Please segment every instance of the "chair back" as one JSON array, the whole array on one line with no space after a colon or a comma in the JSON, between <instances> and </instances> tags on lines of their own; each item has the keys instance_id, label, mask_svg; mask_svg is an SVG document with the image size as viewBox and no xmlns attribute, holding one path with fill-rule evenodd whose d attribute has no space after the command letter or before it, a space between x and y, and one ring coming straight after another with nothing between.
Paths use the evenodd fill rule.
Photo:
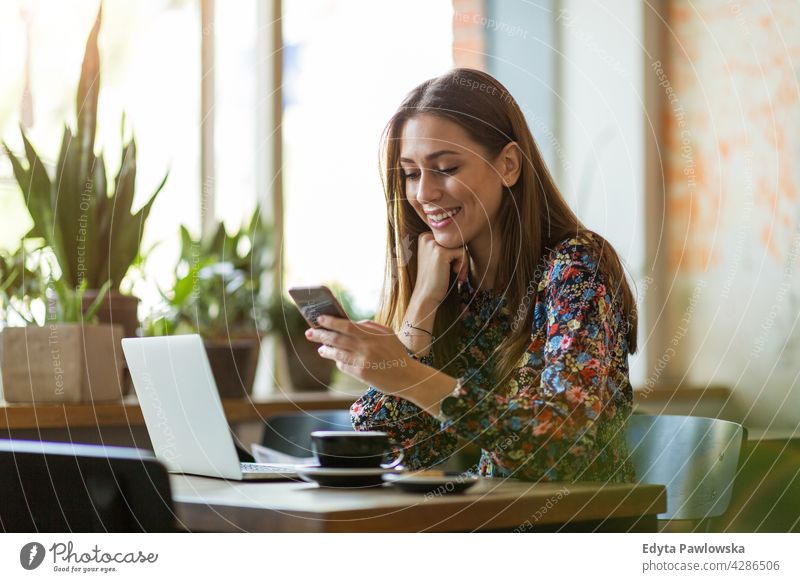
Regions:
<instances>
[{"instance_id":1,"label":"chair back","mask_svg":"<svg viewBox=\"0 0 800 582\"><path fill-rule=\"evenodd\" d=\"M632 460L639 482L665 485L667 492L667 512L657 516L661 520L703 520L722 515L730 504L739 456L744 436L744 428L736 423L719 419L685 416L659 415L632 415L627 423L626 437Z\"/></svg>"},{"instance_id":2,"label":"chair back","mask_svg":"<svg viewBox=\"0 0 800 582\"><path fill-rule=\"evenodd\" d=\"M0 531L11 532L166 532L177 531L167 470L150 452L132 448L16 440L0 440Z\"/></svg>"},{"instance_id":3,"label":"chair back","mask_svg":"<svg viewBox=\"0 0 800 582\"><path fill-rule=\"evenodd\" d=\"M339 431L354 430L351 423L349 410L335 410L333 411L311 411L274 416L267 419L265 424L262 441L262 445L295 457L313 457L310 433L317 430L334 430Z\"/></svg>"}]
</instances>

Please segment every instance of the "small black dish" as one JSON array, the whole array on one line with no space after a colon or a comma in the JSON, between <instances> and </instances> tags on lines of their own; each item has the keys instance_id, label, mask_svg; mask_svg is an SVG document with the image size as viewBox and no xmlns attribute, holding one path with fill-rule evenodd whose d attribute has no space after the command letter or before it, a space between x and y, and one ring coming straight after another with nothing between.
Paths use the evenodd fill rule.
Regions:
<instances>
[{"instance_id":1,"label":"small black dish","mask_svg":"<svg viewBox=\"0 0 800 582\"><path fill-rule=\"evenodd\" d=\"M407 493L440 494L462 493L479 481L480 477L472 475L465 475L460 473L429 470L429 471L412 472L401 474L389 474L383 475L382 480Z\"/></svg>"}]
</instances>

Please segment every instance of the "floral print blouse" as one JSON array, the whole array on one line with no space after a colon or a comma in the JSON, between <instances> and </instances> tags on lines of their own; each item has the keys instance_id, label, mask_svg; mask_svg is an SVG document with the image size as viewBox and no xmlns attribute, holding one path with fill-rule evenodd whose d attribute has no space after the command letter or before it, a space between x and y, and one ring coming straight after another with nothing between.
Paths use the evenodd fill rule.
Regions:
<instances>
[{"instance_id":1,"label":"floral print blouse","mask_svg":"<svg viewBox=\"0 0 800 582\"><path fill-rule=\"evenodd\" d=\"M626 327L619 300L614 303L598 266L599 250L589 239L591 232L561 242L546 256L544 274L532 299L533 321L529 346L505 386L493 387L489 373L493 368L494 350L512 329L512 313L504 296L492 290L474 290L468 282L459 291L463 307L462 318L466 333L458 350L461 387L454 410L446 420L440 421L411 402L371 387L350 407L354 429L384 431L405 448L405 465L411 469L428 468L447 459L457 450L459 437L480 445L482 452L479 467L469 470L482 475L548 481L597 481L630 482L635 478L625 442L623 426L632 409L632 391L628 376ZM419 360L434 367L432 352Z\"/></svg>"}]
</instances>

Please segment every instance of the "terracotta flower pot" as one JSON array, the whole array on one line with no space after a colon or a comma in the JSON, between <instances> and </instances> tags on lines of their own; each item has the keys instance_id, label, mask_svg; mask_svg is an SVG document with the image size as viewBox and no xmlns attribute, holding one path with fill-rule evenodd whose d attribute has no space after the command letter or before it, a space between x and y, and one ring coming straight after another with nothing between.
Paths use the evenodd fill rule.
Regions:
<instances>
[{"instance_id":1,"label":"terracotta flower pot","mask_svg":"<svg viewBox=\"0 0 800 582\"><path fill-rule=\"evenodd\" d=\"M0 335L0 365L2 372L4 397L9 402L64 403L114 401L122 398L122 368L123 358L120 346L122 327L117 325L52 324L54 325L5 328Z\"/></svg>"},{"instance_id":2,"label":"terracotta flower pot","mask_svg":"<svg viewBox=\"0 0 800 582\"><path fill-rule=\"evenodd\" d=\"M300 392L323 391L329 388L336 365L334 361L321 357L317 351L319 344L311 342L302 334L295 336L282 336L282 344L286 354L289 375L293 390Z\"/></svg>"},{"instance_id":3,"label":"terracotta flower pot","mask_svg":"<svg viewBox=\"0 0 800 582\"><path fill-rule=\"evenodd\" d=\"M97 316L100 323L118 324L122 326L124 337L136 337L139 324L138 314L139 298L122 294L117 291L110 291L103 300L97 312ZM82 305L84 312L88 309L97 296L98 290L88 289L83 296Z\"/></svg>"},{"instance_id":4,"label":"terracotta flower pot","mask_svg":"<svg viewBox=\"0 0 800 582\"><path fill-rule=\"evenodd\" d=\"M260 344L258 337L251 338L211 340L207 338L204 343L209 361L221 398L243 398L251 395L259 358Z\"/></svg>"},{"instance_id":5,"label":"terracotta flower pot","mask_svg":"<svg viewBox=\"0 0 800 582\"><path fill-rule=\"evenodd\" d=\"M97 311L98 322L121 325L123 337L136 337L138 328L140 324L138 317L138 308L140 300L136 297L122 294L117 291L109 291ZM89 308L97 296L98 290L87 289L82 299L82 308L84 312ZM132 391L132 380L123 360L123 396L129 395Z\"/></svg>"}]
</instances>

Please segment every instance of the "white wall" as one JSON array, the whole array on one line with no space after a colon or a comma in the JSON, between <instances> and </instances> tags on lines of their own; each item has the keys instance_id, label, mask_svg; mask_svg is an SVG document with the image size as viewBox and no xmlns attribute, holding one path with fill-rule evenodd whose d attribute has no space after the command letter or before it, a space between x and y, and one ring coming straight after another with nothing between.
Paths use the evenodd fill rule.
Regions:
<instances>
[{"instance_id":1,"label":"white wall","mask_svg":"<svg viewBox=\"0 0 800 582\"><path fill-rule=\"evenodd\" d=\"M667 111L664 159L667 170L667 239L675 291L668 299L676 357L689 383L700 386L719 384L730 387L748 426L782 430L796 430L800 421L800 204L800 4L794 1L731 3L714 0L695 0L690 11L681 12L682 2L672 2L665 82L676 96Z\"/></svg>"}]
</instances>

